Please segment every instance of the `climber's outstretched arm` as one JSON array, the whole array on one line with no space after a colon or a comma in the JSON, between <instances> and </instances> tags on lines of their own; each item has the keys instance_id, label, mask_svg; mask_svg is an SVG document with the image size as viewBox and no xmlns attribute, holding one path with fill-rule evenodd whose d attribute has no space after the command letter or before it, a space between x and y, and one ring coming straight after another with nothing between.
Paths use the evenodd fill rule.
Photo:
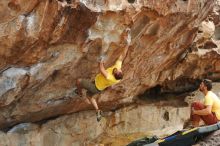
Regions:
<instances>
[{"instance_id":1,"label":"climber's outstretched arm","mask_svg":"<svg viewBox=\"0 0 220 146\"><path fill-rule=\"evenodd\" d=\"M103 60L101 60L99 66L100 71L102 75L106 78L108 77L108 73L104 67L104 63Z\"/></svg>"},{"instance_id":2,"label":"climber's outstretched arm","mask_svg":"<svg viewBox=\"0 0 220 146\"><path fill-rule=\"evenodd\" d=\"M131 43L131 39L130 28L129 28L125 30L126 32L125 31L126 35L125 33L124 38L126 41L126 46L123 51L121 55L119 56L118 60L122 61L122 63L125 58L127 54L128 49Z\"/></svg>"},{"instance_id":3,"label":"climber's outstretched arm","mask_svg":"<svg viewBox=\"0 0 220 146\"><path fill-rule=\"evenodd\" d=\"M129 46L127 45L124 49L122 53L119 57L118 60L122 61L122 63L125 58L126 57Z\"/></svg>"}]
</instances>

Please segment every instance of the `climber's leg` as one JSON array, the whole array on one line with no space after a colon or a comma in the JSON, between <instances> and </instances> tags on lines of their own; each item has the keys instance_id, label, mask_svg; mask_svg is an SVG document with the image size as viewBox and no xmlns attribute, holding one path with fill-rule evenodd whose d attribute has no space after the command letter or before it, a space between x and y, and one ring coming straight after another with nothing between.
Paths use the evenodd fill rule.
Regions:
<instances>
[{"instance_id":1,"label":"climber's leg","mask_svg":"<svg viewBox=\"0 0 220 146\"><path fill-rule=\"evenodd\" d=\"M97 121L99 122L101 120L102 116L102 112L99 108L95 98L93 97L89 98L88 98L92 104L96 111Z\"/></svg>"},{"instance_id":2,"label":"climber's leg","mask_svg":"<svg viewBox=\"0 0 220 146\"><path fill-rule=\"evenodd\" d=\"M96 100L93 96L98 93L100 93L100 92L96 87L95 83L88 79L78 79L76 83L77 88L79 93L79 95L83 95L82 90L82 88L87 90L88 92L87 91L88 97L86 94L86 100L88 104L88 101L92 104L96 111L97 119L97 121L100 121L102 116L101 113L102 113L101 110L100 111Z\"/></svg>"},{"instance_id":3,"label":"climber's leg","mask_svg":"<svg viewBox=\"0 0 220 146\"><path fill-rule=\"evenodd\" d=\"M91 97L92 98L88 98L92 104L96 111L96 113L99 109L96 101L95 98Z\"/></svg>"}]
</instances>

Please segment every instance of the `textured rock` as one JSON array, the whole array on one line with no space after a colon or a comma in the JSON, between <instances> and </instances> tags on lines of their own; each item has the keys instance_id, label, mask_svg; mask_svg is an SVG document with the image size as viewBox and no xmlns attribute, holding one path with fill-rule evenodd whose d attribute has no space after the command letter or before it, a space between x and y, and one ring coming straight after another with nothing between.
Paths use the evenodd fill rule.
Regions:
<instances>
[{"instance_id":1,"label":"textured rock","mask_svg":"<svg viewBox=\"0 0 220 146\"><path fill-rule=\"evenodd\" d=\"M147 90L159 85L163 87L164 92L177 88L175 92L184 92L186 88L180 89L179 86L183 87L186 82L180 82L182 78L195 81L195 79L207 77L217 81L220 77L220 60L218 35L218 25L216 17L219 9L215 6L215 13L212 12L215 2L214 0L187 1L175 0L136 0L133 4L129 3L125 0L83 0L73 1L71 6L62 7L56 0L0 0L0 7L0 108L0 128L7 128L20 123L35 122L62 115L92 109L92 106L88 104L74 94L73 90L77 78L93 78L98 72L98 63L97 59L104 54L107 56L105 66L111 66L122 51L126 44L125 32L127 28L131 28L131 44L123 66L125 77L122 82L110 89L108 89L96 97L101 108L105 111L114 110L119 108L124 105L132 104L138 95L142 94ZM90 112L85 114L91 114L91 118L86 121L95 120L95 114ZM206 19L210 12L214 22ZM89 138L94 139L103 129ZM46 141L44 145L53 145L52 139L51 142ZM207 24L205 28L200 26L200 24ZM174 84L170 85L174 80L179 80ZM48 140L55 138L49 135ZM77 119L84 114L78 114ZM75 145L82 143L75 141ZM20 140L21 143L26 140ZM210 29L206 28L210 25Z\"/></svg>"},{"instance_id":2,"label":"textured rock","mask_svg":"<svg viewBox=\"0 0 220 146\"><path fill-rule=\"evenodd\" d=\"M1 58L0 68L2 68L1 86L4 90L1 91L1 111L0 122L1 127L5 127L13 125L20 122L35 121L68 113L93 108L72 94L72 90L75 85L75 79L79 77L93 78L98 71L98 65L97 58L103 53L107 54L106 66L111 65L125 46L124 30L130 26L131 30L132 47L131 45L123 67L125 74L125 79L111 90L106 90L98 99L102 109L113 109L119 106L123 103L129 103L131 98L158 84L162 84L166 80L173 80L183 75L189 78L200 78L208 72L204 69L209 67L211 73L219 71L219 54L213 51L203 53L199 52L190 54L186 61L182 62L186 55L187 48L189 48L196 34L197 27L208 15L211 11L214 5L214 1L210 0L204 0L199 2L173 1L135 1L132 5L126 1L82 1L76 2L75 8L65 7L60 6L56 1L43 1L37 0L33 1L21 0L17 1L16 7L7 7L9 0L1 1L2 14L1 19L0 42L1 50L0 54ZM23 74L17 74L17 77L7 77L6 73L14 70L15 71L25 70ZM207 59L213 62L212 69L210 66Z\"/></svg>"},{"instance_id":3,"label":"textured rock","mask_svg":"<svg viewBox=\"0 0 220 146\"><path fill-rule=\"evenodd\" d=\"M99 123L97 123L93 111L86 111L60 117L49 121L40 125L27 123L20 124L14 127L7 132L3 133L0 133L0 144L4 146L9 145L18 146L22 144L22 146L54 146L52 145L67 146L85 145L94 146L100 144L114 146L124 146L132 141L142 137L156 135L160 137L164 137L164 134L170 134L182 129L184 124L189 118L190 112L189 114L190 108L186 103L191 103L195 100L200 100L204 97L201 92L197 91L186 97L185 99L177 95L169 96L169 98L162 98L158 103L158 97L145 98L145 100L136 101L136 103L111 112L104 112L105 118ZM197 144L206 143L207 144L213 143L212 136L210 136ZM219 83L214 85L214 92L216 93L220 92Z\"/></svg>"},{"instance_id":4,"label":"textured rock","mask_svg":"<svg viewBox=\"0 0 220 146\"><path fill-rule=\"evenodd\" d=\"M219 140L220 142L220 131L215 131L217 132L212 133L208 136L199 142L198 143L198 144L194 146L216 146L220 145Z\"/></svg>"},{"instance_id":5,"label":"textured rock","mask_svg":"<svg viewBox=\"0 0 220 146\"><path fill-rule=\"evenodd\" d=\"M34 124L28 123L24 123L17 125L8 131L7 133L12 133L25 134L31 131L35 130L39 128L39 126Z\"/></svg>"},{"instance_id":6,"label":"textured rock","mask_svg":"<svg viewBox=\"0 0 220 146\"><path fill-rule=\"evenodd\" d=\"M101 143L110 144L105 136L119 136L124 134L151 131L156 135L159 128L165 131L181 129L189 111L188 107L175 107L184 105L180 102L157 102L149 100L146 105L139 101L136 97L143 94L147 90L155 92L159 90L163 93L181 93L195 90L197 79L205 77L215 80L220 80L219 21L219 1L209 0L191 0L187 1L177 0L137 0L132 3L125 0L73 0L70 6L63 6L55 0L0 0L0 129L6 129L19 123L38 122L66 114L75 113L44 124L40 127L32 124L23 124L16 127L9 132L1 134L1 145L38 145L54 146L56 142L60 145L83 145L83 140L86 144ZM127 44L124 35L126 28L131 28L131 44L123 66L125 77L121 83L95 96L100 106L108 115L106 119L99 124L95 122L95 112L85 111L94 108L74 94L75 82L77 78L93 78L98 72L98 58L103 54L107 55L105 66L111 66ZM174 129L173 126L175 121L179 122ZM109 113L119 108L115 113ZM157 95L152 97L157 99Z\"/></svg>"},{"instance_id":7,"label":"textured rock","mask_svg":"<svg viewBox=\"0 0 220 146\"><path fill-rule=\"evenodd\" d=\"M167 101L163 101L155 106L154 104L142 103L142 105L137 105L135 104L121 109L114 112L105 113L105 118L99 123L97 123L94 113L91 111L81 112L66 116L60 117L59 119L51 121L37 128L33 125L28 125L26 124L17 126L8 132L0 134L1 139L0 144L3 146L8 145L18 146L22 144L22 146L55 146L53 145L66 146L88 145L95 146L96 144L115 145L121 146L128 143L133 140L138 136L157 134L160 136L164 133L172 133L176 130L182 129L183 124L185 120L189 119L189 108L185 107L163 106L160 105L167 104L173 104ZM123 136L124 140L123 141L118 138ZM29 132L27 134L25 129L29 129ZM130 135L129 137L125 135Z\"/></svg>"}]
</instances>

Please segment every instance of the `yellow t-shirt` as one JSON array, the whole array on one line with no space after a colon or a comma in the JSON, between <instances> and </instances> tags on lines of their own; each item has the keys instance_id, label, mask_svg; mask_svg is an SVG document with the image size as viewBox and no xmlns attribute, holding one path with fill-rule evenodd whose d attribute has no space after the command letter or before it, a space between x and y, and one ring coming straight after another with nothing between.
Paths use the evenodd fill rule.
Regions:
<instances>
[{"instance_id":1,"label":"yellow t-shirt","mask_svg":"<svg viewBox=\"0 0 220 146\"><path fill-rule=\"evenodd\" d=\"M217 97L218 96L211 91L208 91L207 96L206 94L204 104L207 106L208 105L212 106L212 110L211 111L215 113L217 118L218 118L219 121L220 119L220 99Z\"/></svg>"},{"instance_id":2,"label":"yellow t-shirt","mask_svg":"<svg viewBox=\"0 0 220 146\"><path fill-rule=\"evenodd\" d=\"M107 78L106 78L100 73L96 75L95 80L95 84L98 90L103 90L108 87L117 83L121 81L120 80L116 80L113 74L113 70L114 68L121 69L122 63L122 61L118 60L117 60L115 64L115 65L112 66L106 69L108 70L106 70L108 73Z\"/></svg>"}]
</instances>

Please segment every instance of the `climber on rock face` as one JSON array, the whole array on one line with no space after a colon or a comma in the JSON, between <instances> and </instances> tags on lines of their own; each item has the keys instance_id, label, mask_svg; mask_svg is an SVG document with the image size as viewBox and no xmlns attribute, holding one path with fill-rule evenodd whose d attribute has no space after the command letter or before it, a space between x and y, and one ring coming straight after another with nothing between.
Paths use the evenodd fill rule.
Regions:
<instances>
[{"instance_id":1,"label":"climber on rock face","mask_svg":"<svg viewBox=\"0 0 220 146\"><path fill-rule=\"evenodd\" d=\"M121 71L122 63L127 53L128 48L130 43L130 31L128 31L127 30L126 35L127 44L122 53L117 60L114 65L106 69L105 69L103 60L101 57L100 61L99 66L100 73L96 75L94 82L88 79L77 79L76 83L77 89L77 95L78 93L81 97L83 94L82 89L86 89L87 91L88 96L86 96L86 100L90 102L94 107L96 109L97 121L100 121L102 116L101 111L98 106L96 101L92 96L106 89L106 88L118 83L122 80L123 76L122 69Z\"/></svg>"},{"instance_id":2,"label":"climber on rock face","mask_svg":"<svg viewBox=\"0 0 220 146\"><path fill-rule=\"evenodd\" d=\"M199 125L200 120L202 119L206 125L211 125L217 123L220 119L220 100L217 96L216 94L215 94L211 91L212 87L212 83L210 80L206 79L203 79L201 83L199 89L205 96L204 103L196 102L192 103L192 107L191 116L192 123L194 127L198 127Z\"/></svg>"}]
</instances>

